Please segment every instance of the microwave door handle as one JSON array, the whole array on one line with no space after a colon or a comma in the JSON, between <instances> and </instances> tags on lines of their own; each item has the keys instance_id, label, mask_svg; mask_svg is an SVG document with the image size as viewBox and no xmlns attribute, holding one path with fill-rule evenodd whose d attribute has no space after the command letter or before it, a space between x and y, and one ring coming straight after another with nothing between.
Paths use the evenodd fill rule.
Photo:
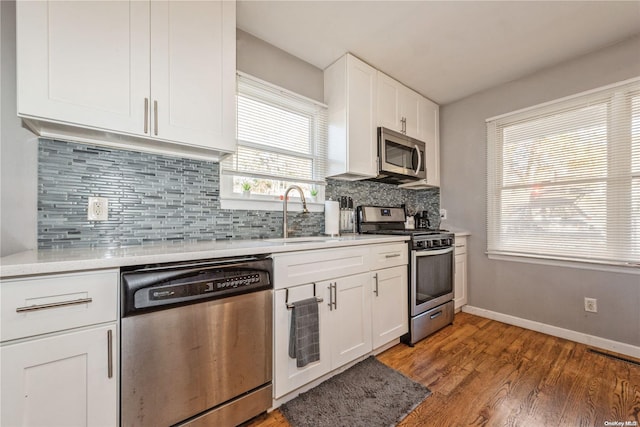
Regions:
<instances>
[{"instance_id":1,"label":"microwave door handle","mask_svg":"<svg viewBox=\"0 0 640 427\"><path fill-rule=\"evenodd\" d=\"M421 165L422 160L420 151L418 147L418 145L414 145L414 149L415 149L418 156L418 160L416 169L414 174L417 175L420 173Z\"/></svg>"}]
</instances>

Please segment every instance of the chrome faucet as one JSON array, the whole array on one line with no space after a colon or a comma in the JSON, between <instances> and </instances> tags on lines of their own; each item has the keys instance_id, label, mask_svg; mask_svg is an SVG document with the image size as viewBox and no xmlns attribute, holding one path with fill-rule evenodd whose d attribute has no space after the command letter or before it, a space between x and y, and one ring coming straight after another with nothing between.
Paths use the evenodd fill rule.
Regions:
<instances>
[{"instance_id":1,"label":"chrome faucet","mask_svg":"<svg viewBox=\"0 0 640 427\"><path fill-rule=\"evenodd\" d=\"M287 217L288 196L289 192L294 189L298 191L301 197L303 208L303 213L307 213L309 212L307 208L306 201L303 191L299 186L295 185L290 185L286 190L284 194L283 215L283 237L286 238L288 237L288 227L287 223L288 215Z\"/></svg>"}]
</instances>

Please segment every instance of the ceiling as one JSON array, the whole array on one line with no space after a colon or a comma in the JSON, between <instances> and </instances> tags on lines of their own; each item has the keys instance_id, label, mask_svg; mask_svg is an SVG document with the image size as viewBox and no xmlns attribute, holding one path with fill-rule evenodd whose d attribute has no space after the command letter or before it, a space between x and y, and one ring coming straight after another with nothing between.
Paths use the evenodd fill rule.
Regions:
<instances>
[{"instance_id":1,"label":"ceiling","mask_svg":"<svg viewBox=\"0 0 640 427\"><path fill-rule=\"evenodd\" d=\"M541 69L602 48L640 33L640 1L357 1L259 1L237 0L237 27L321 69L325 68L346 52L350 52L366 62L440 104L446 104L483 90L524 76Z\"/></svg>"}]
</instances>

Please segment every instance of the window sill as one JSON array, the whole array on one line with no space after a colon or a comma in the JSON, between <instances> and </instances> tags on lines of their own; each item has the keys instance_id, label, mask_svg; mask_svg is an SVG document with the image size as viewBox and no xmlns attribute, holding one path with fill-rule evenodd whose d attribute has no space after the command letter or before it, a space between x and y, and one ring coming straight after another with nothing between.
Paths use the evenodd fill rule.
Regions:
<instances>
[{"instance_id":1,"label":"window sill","mask_svg":"<svg viewBox=\"0 0 640 427\"><path fill-rule=\"evenodd\" d=\"M226 197L220 199L221 209L240 210L279 211L283 211L283 201L277 200L269 200L254 198L246 198L242 197L238 198L234 197ZM307 202L307 207L310 212L324 212L324 202ZM291 212L300 211L302 210L302 202L295 200L290 200L288 203L288 208Z\"/></svg>"},{"instance_id":2,"label":"window sill","mask_svg":"<svg viewBox=\"0 0 640 427\"><path fill-rule=\"evenodd\" d=\"M486 253L489 259L493 260L517 262L543 265L547 265L599 271L631 274L640 275L640 264L614 263L609 263L602 261L582 261L558 258L546 258L522 255L490 253Z\"/></svg>"}]
</instances>

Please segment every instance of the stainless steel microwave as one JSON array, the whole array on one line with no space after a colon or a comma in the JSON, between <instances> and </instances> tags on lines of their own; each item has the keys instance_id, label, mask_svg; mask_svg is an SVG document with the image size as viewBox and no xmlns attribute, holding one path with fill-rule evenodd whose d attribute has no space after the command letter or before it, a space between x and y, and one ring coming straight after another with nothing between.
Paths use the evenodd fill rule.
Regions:
<instances>
[{"instance_id":1,"label":"stainless steel microwave","mask_svg":"<svg viewBox=\"0 0 640 427\"><path fill-rule=\"evenodd\" d=\"M426 144L423 142L383 127L378 127L378 158L379 166L378 175L374 180L396 184L401 184L423 179L426 179L425 156L426 148Z\"/></svg>"}]
</instances>

